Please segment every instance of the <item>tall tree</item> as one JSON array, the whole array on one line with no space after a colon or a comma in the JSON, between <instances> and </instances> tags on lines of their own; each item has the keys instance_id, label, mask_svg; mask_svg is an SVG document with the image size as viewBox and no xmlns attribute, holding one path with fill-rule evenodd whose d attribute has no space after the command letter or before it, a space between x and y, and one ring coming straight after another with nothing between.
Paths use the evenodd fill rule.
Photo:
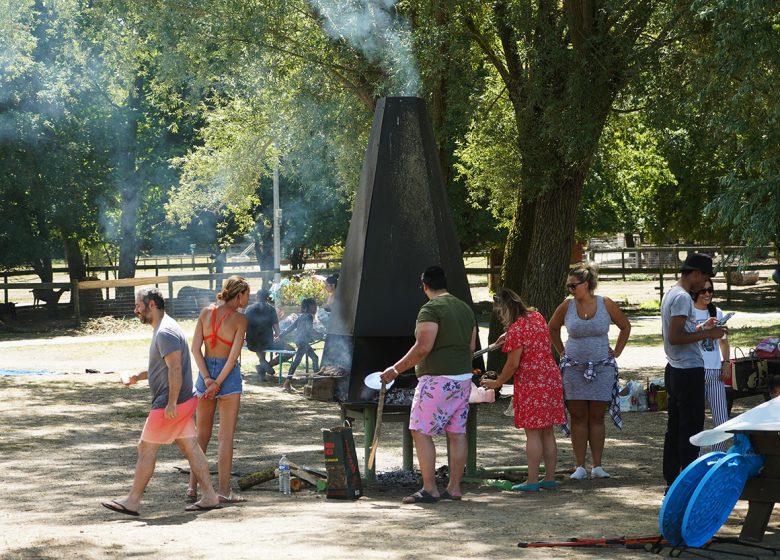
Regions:
<instances>
[{"instance_id":1,"label":"tall tree","mask_svg":"<svg viewBox=\"0 0 780 560\"><path fill-rule=\"evenodd\" d=\"M502 277L504 284L518 291L548 317L559 302L568 267L569 249L573 243L577 212L586 179L606 121L621 91L644 61L655 54L673 27L678 9L674 3L568 0L562 3L498 0L488 5L480 2L460 1L458 5L463 24L503 84L513 115L520 165L512 222L506 244ZM649 25L655 15L660 20Z\"/></svg>"}]
</instances>

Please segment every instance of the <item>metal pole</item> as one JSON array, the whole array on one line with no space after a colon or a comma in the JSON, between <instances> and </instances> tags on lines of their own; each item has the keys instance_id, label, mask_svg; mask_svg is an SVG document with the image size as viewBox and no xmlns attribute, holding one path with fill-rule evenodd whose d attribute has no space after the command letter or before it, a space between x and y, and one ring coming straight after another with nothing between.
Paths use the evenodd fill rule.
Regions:
<instances>
[{"instance_id":1,"label":"metal pole","mask_svg":"<svg viewBox=\"0 0 780 560\"><path fill-rule=\"evenodd\" d=\"M277 158L274 163L273 176L273 247L274 269L274 283L278 284L281 278L280 257L280 225L282 213L279 203L279 163Z\"/></svg>"}]
</instances>

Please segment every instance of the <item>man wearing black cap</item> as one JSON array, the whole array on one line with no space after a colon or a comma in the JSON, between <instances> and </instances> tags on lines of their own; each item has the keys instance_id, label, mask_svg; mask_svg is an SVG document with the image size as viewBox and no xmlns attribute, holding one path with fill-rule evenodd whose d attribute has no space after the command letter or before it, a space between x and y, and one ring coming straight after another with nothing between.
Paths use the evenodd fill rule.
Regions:
<instances>
[{"instance_id":1,"label":"man wearing black cap","mask_svg":"<svg viewBox=\"0 0 780 560\"><path fill-rule=\"evenodd\" d=\"M272 349L274 339L280 333L278 316L274 307L270 302L270 292L266 289L260 289L257 294L257 303L246 308L247 328L246 337L248 349L256 353L260 362L257 368L257 372L262 378L266 372L273 374L272 366L278 363L277 357L270 364L266 359L266 350Z\"/></svg>"},{"instance_id":2,"label":"man wearing black cap","mask_svg":"<svg viewBox=\"0 0 780 560\"><path fill-rule=\"evenodd\" d=\"M714 275L712 260L708 255L693 253L687 256L681 268L681 277L675 286L664 295L661 305L662 333L667 362L665 373L668 409L667 429L664 442L663 473L667 485L671 485L682 470L697 458L699 449L689 442L689 438L703 429L705 410L704 387L704 361L696 342L706 338L719 339L726 333L726 327L715 327L716 318L712 318L698 327L694 321L694 310L692 294L697 293L704 285L706 280Z\"/></svg>"}]
</instances>

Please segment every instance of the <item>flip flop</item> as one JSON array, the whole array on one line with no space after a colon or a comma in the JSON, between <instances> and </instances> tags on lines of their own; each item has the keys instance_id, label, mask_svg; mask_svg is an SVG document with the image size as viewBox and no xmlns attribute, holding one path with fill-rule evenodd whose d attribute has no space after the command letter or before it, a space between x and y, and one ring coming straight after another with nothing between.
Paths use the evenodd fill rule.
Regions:
<instances>
[{"instance_id":1,"label":"flip flop","mask_svg":"<svg viewBox=\"0 0 780 560\"><path fill-rule=\"evenodd\" d=\"M139 512L128 509L127 507L120 503L115 500L110 500L112 501L102 502L101 505L112 511L132 516L139 516Z\"/></svg>"},{"instance_id":2,"label":"flip flop","mask_svg":"<svg viewBox=\"0 0 780 560\"><path fill-rule=\"evenodd\" d=\"M208 506L204 506L196 503L185 507L185 511L194 512L201 512L210 511L216 509L222 509L221 505Z\"/></svg>"},{"instance_id":3,"label":"flip flop","mask_svg":"<svg viewBox=\"0 0 780 560\"><path fill-rule=\"evenodd\" d=\"M406 504L423 503L434 503L438 502L440 498L432 496L430 493L424 490L420 490L419 492L403 498L402 503Z\"/></svg>"},{"instance_id":4,"label":"flip flop","mask_svg":"<svg viewBox=\"0 0 780 560\"><path fill-rule=\"evenodd\" d=\"M462 496L456 496L452 495L446 490L444 490L444 491L440 493L439 499L443 500L447 500L458 501L462 500Z\"/></svg>"},{"instance_id":5,"label":"flip flop","mask_svg":"<svg viewBox=\"0 0 780 560\"><path fill-rule=\"evenodd\" d=\"M242 503L247 501L247 499L240 495L233 495L232 493L228 496L218 495L219 502L223 504L229 504Z\"/></svg>"},{"instance_id":6,"label":"flip flop","mask_svg":"<svg viewBox=\"0 0 780 560\"><path fill-rule=\"evenodd\" d=\"M186 498L191 502L193 502L197 501L198 497L197 496L197 491L193 488L192 487L188 487L185 493Z\"/></svg>"}]
</instances>

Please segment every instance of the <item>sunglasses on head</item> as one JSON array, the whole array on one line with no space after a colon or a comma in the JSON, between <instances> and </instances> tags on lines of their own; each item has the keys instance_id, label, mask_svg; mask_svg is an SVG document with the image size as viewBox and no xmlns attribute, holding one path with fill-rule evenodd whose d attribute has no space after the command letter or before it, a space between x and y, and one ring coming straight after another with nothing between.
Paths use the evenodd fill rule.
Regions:
<instances>
[{"instance_id":1,"label":"sunglasses on head","mask_svg":"<svg viewBox=\"0 0 780 560\"><path fill-rule=\"evenodd\" d=\"M566 284L566 288L570 291L574 291L578 285L580 285L586 283L586 281L581 281L574 283Z\"/></svg>"},{"instance_id":2,"label":"sunglasses on head","mask_svg":"<svg viewBox=\"0 0 780 560\"><path fill-rule=\"evenodd\" d=\"M698 295L702 295L706 293L713 294L714 292L714 288L710 287L706 288L704 288L698 291Z\"/></svg>"}]
</instances>

